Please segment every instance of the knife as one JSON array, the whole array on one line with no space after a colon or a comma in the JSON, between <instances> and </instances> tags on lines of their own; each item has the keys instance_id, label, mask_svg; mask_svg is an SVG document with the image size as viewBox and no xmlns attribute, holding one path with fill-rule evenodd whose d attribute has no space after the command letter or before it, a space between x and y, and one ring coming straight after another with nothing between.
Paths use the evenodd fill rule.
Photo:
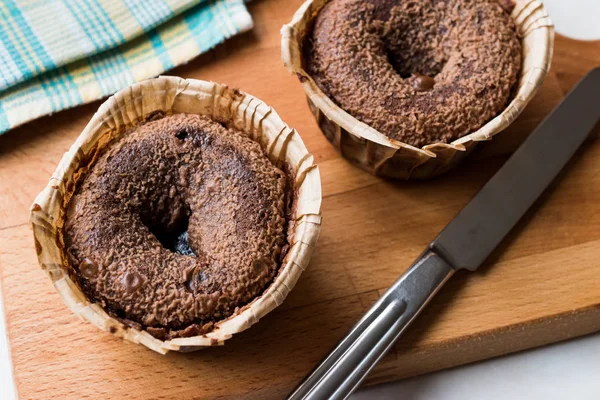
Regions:
<instances>
[{"instance_id":1,"label":"knife","mask_svg":"<svg viewBox=\"0 0 600 400\"><path fill-rule=\"evenodd\" d=\"M449 223L409 269L390 288L363 317L337 346L290 395L287 399L298 400L345 399L351 394L446 281L459 269L474 271L481 265L554 179L588 136L600 119L600 66L589 72L540 125L534 131L458 215Z\"/></svg>"}]
</instances>

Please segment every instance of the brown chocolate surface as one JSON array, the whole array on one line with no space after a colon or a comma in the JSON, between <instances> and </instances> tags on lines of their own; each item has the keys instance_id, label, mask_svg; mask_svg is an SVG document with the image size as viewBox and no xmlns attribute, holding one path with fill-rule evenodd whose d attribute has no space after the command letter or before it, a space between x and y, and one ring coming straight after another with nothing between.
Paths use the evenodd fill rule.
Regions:
<instances>
[{"instance_id":1,"label":"brown chocolate surface","mask_svg":"<svg viewBox=\"0 0 600 400\"><path fill-rule=\"evenodd\" d=\"M213 323L229 316L262 293L277 274L287 234L286 210L289 178L268 160L259 144L237 131L201 116L180 114L149 122L125 134L102 154L79 185L69 205L64 231L65 244L70 263L83 290L92 300L98 302L110 313L132 326L140 326L160 339L201 334L211 329Z\"/></svg>"},{"instance_id":2,"label":"brown chocolate surface","mask_svg":"<svg viewBox=\"0 0 600 400\"><path fill-rule=\"evenodd\" d=\"M496 0L331 0L317 15L310 38L307 54L307 70L326 94L342 108L355 117L391 138L419 147L431 143L452 141L478 129L502 111L509 102L521 68L521 45L512 20L506 9Z\"/></svg>"}]
</instances>

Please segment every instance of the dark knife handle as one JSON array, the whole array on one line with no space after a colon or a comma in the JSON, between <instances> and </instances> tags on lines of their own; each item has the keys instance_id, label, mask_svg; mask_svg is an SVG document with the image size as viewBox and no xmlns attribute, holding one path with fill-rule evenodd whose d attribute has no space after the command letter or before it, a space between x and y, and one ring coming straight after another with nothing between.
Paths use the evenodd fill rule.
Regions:
<instances>
[{"instance_id":1,"label":"dark knife handle","mask_svg":"<svg viewBox=\"0 0 600 400\"><path fill-rule=\"evenodd\" d=\"M351 331L321 363L294 391L288 398L294 400L346 399L361 382L377 362L384 355L412 321L454 271L447 263L431 250L427 250L411 267L378 301Z\"/></svg>"}]
</instances>

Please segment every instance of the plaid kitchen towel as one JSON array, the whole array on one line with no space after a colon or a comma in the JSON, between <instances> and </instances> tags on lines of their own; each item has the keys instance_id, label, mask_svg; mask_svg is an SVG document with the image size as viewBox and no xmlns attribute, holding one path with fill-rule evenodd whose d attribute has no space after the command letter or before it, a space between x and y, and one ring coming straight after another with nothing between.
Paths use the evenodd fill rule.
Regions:
<instances>
[{"instance_id":1,"label":"plaid kitchen towel","mask_svg":"<svg viewBox=\"0 0 600 400\"><path fill-rule=\"evenodd\" d=\"M0 0L0 134L14 127L41 116L105 97L135 82L158 75L167 70L188 61L234 35L252 28L252 20L242 0Z\"/></svg>"}]
</instances>

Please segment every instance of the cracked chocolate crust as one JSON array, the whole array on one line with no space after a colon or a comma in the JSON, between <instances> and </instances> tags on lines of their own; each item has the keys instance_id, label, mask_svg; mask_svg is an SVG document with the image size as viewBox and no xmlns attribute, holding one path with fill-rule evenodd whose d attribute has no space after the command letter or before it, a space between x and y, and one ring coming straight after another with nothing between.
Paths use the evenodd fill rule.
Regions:
<instances>
[{"instance_id":1,"label":"cracked chocolate crust","mask_svg":"<svg viewBox=\"0 0 600 400\"><path fill-rule=\"evenodd\" d=\"M202 116L178 114L146 123L121 136L100 155L80 182L69 204L63 234L67 256L81 288L91 300L100 304L110 314L131 326L144 329L159 339L193 336L211 331L214 323L231 316L262 293L276 276L288 245L289 217L293 194L291 177L271 163L259 145L243 133Z\"/></svg>"},{"instance_id":2,"label":"cracked chocolate crust","mask_svg":"<svg viewBox=\"0 0 600 400\"><path fill-rule=\"evenodd\" d=\"M306 69L326 95L348 113L392 139L418 147L439 142L447 143L479 129L503 110L512 98L521 68L521 44L510 14L511 8L508 1L488 0L330 0L315 18L305 51Z\"/></svg>"}]
</instances>

